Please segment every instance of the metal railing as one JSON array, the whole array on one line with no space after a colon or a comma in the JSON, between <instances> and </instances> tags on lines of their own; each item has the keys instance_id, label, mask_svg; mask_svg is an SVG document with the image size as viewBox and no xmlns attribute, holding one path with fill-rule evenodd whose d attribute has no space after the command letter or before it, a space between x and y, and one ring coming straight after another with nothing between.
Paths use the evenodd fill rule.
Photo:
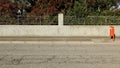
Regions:
<instances>
[{"instance_id":1,"label":"metal railing","mask_svg":"<svg viewBox=\"0 0 120 68\"><path fill-rule=\"evenodd\" d=\"M118 16L91 16L80 18L82 17L70 16L64 16L64 25L120 25L120 17Z\"/></svg>"},{"instance_id":2,"label":"metal railing","mask_svg":"<svg viewBox=\"0 0 120 68\"><path fill-rule=\"evenodd\" d=\"M58 16L20 16L14 17L4 16L0 16L0 25L58 25ZM64 16L64 25L120 25L120 16L91 16L83 17L69 16Z\"/></svg>"},{"instance_id":3,"label":"metal railing","mask_svg":"<svg viewBox=\"0 0 120 68\"><path fill-rule=\"evenodd\" d=\"M58 17L56 16L20 16L20 15L16 17L3 16L1 17L0 15L0 25L57 25L58 23Z\"/></svg>"}]
</instances>

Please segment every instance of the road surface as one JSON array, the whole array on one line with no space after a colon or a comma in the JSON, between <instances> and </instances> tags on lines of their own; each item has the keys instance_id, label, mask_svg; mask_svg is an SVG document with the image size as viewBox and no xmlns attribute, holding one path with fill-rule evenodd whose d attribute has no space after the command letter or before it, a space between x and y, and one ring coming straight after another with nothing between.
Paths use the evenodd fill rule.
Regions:
<instances>
[{"instance_id":1,"label":"road surface","mask_svg":"<svg viewBox=\"0 0 120 68\"><path fill-rule=\"evenodd\" d=\"M23 42L23 43L20 41L21 42L4 43L0 43L0 68L120 68L120 44L118 43L110 42L112 43L97 43L85 41L86 42L74 41L51 41L29 42Z\"/></svg>"}]
</instances>

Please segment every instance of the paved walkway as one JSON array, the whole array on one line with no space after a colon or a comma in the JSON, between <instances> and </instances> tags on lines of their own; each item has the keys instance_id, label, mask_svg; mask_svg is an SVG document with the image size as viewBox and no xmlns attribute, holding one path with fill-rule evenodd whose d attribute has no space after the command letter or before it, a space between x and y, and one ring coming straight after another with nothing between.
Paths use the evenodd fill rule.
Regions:
<instances>
[{"instance_id":1,"label":"paved walkway","mask_svg":"<svg viewBox=\"0 0 120 68\"><path fill-rule=\"evenodd\" d=\"M7 42L5 41L9 42L13 41L13 42L17 41L22 42L28 42L41 41L76 41L85 42L89 42L102 43L113 43L113 41L109 38L111 37L0 37L0 42ZM120 41L120 37L117 37L114 42L115 43L119 43Z\"/></svg>"},{"instance_id":2,"label":"paved walkway","mask_svg":"<svg viewBox=\"0 0 120 68\"><path fill-rule=\"evenodd\" d=\"M0 68L120 68L120 44L114 43L93 43L89 42L71 41L41 41L38 43L4 43L0 43Z\"/></svg>"}]
</instances>

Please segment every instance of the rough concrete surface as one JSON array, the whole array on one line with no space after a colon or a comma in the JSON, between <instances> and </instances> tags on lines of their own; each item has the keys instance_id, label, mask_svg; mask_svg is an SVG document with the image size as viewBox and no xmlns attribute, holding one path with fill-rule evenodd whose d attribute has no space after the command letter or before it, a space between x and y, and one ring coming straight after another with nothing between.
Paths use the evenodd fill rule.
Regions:
<instances>
[{"instance_id":1,"label":"rough concrete surface","mask_svg":"<svg viewBox=\"0 0 120 68\"><path fill-rule=\"evenodd\" d=\"M65 26L61 25L63 26L52 25L54 26L48 25L43 25L45 26L41 25L43 26L37 25L32 26L34 25L29 26L31 25L23 25L25 26L21 25L0 25L0 36L57 36L55 37L60 36L86 36L84 37L89 36L100 36L98 37L105 36L109 36L110 34L110 27L109 25L107 26L94 25L90 26L92 25L85 26L81 25L83 26L78 25L74 26L76 25L71 26L63 25ZM120 26L114 26L115 28L115 35L120 37Z\"/></svg>"},{"instance_id":2,"label":"rough concrete surface","mask_svg":"<svg viewBox=\"0 0 120 68\"><path fill-rule=\"evenodd\" d=\"M99 43L89 42L71 41L37 41L37 44L34 40L34 42L22 43L0 43L0 68L120 68L120 43L110 42L112 43Z\"/></svg>"}]
</instances>

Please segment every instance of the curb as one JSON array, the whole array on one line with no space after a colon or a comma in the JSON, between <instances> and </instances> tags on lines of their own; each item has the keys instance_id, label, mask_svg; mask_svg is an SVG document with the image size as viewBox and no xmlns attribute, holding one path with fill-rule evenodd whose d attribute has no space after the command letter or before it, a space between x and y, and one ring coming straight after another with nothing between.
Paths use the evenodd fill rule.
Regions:
<instances>
[{"instance_id":1,"label":"curb","mask_svg":"<svg viewBox=\"0 0 120 68\"><path fill-rule=\"evenodd\" d=\"M111 42L102 42L98 41L100 42L90 41L0 41L0 44L46 44L44 43L53 44L72 44L70 43L75 44L120 44L120 42L119 41Z\"/></svg>"}]
</instances>

